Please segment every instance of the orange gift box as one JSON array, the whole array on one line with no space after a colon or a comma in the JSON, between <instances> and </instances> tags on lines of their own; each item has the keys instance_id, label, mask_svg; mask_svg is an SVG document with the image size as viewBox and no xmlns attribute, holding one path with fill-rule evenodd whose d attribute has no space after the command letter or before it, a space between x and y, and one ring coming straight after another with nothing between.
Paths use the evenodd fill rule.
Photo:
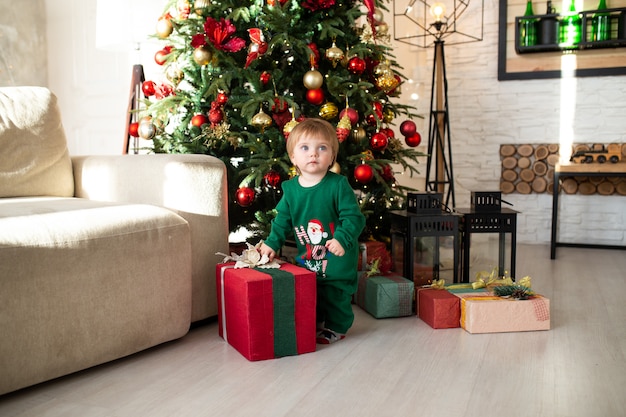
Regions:
<instances>
[{"instance_id":1,"label":"orange gift box","mask_svg":"<svg viewBox=\"0 0 626 417\"><path fill-rule=\"evenodd\" d=\"M527 300L518 300L485 294L467 293L454 294L460 298L460 326L470 333L487 333L550 330L550 300L538 294Z\"/></svg>"},{"instance_id":2,"label":"orange gift box","mask_svg":"<svg viewBox=\"0 0 626 417\"><path fill-rule=\"evenodd\" d=\"M458 328L460 325L460 298L443 289L418 288L417 293L417 306L418 316L425 322L434 329L453 328Z\"/></svg>"},{"instance_id":3,"label":"orange gift box","mask_svg":"<svg viewBox=\"0 0 626 417\"><path fill-rule=\"evenodd\" d=\"M264 360L285 356L303 354L316 351L316 273L287 263L281 265L280 269L270 269L234 268L234 263L223 263L216 266L219 333L226 341L250 361Z\"/></svg>"}]
</instances>

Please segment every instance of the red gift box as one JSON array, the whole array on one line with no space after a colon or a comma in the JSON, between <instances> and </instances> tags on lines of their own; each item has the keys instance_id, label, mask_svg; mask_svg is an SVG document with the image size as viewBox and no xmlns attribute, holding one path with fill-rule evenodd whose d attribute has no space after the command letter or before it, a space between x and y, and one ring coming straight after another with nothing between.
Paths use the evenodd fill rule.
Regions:
<instances>
[{"instance_id":1,"label":"red gift box","mask_svg":"<svg viewBox=\"0 0 626 417\"><path fill-rule=\"evenodd\" d=\"M385 243L378 241L368 241L364 242L360 242L359 247L358 270L363 271L368 271L367 265L372 263L374 260L379 259L378 269L382 273L388 273L392 268L392 264L391 255L387 248Z\"/></svg>"},{"instance_id":2,"label":"red gift box","mask_svg":"<svg viewBox=\"0 0 626 417\"><path fill-rule=\"evenodd\" d=\"M417 304L418 316L425 322L435 329L450 328L455 328L460 327L460 298L445 290L437 289L419 288L417 292Z\"/></svg>"},{"instance_id":3,"label":"red gift box","mask_svg":"<svg viewBox=\"0 0 626 417\"><path fill-rule=\"evenodd\" d=\"M219 335L249 360L254 361L307 353L316 351L316 276L314 272L288 263L282 264L280 269L252 269L248 268L234 269L234 263L217 264L216 271L218 307Z\"/></svg>"}]
</instances>

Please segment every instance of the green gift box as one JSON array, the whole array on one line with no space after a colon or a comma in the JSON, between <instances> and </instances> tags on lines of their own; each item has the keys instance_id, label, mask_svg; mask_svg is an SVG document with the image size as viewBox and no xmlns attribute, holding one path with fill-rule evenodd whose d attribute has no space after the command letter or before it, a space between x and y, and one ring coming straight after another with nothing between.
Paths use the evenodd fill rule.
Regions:
<instances>
[{"instance_id":1,"label":"green gift box","mask_svg":"<svg viewBox=\"0 0 626 417\"><path fill-rule=\"evenodd\" d=\"M359 278L356 300L357 305L376 318L383 318L400 317L412 315L413 311L414 283L406 278L397 275L391 274L369 276L364 272Z\"/></svg>"}]
</instances>

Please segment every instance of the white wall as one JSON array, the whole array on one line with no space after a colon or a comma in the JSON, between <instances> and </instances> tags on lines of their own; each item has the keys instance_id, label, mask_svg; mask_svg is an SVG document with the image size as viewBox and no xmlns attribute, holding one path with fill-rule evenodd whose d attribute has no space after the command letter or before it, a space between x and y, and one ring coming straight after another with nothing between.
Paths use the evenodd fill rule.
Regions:
<instances>
[{"instance_id":1,"label":"white wall","mask_svg":"<svg viewBox=\"0 0 626 417\"><path fill-rule=\"evenodd\" d=\"M470 190L499 190L500 167L499 146L505 143L557 143L562 130L571 128L574 133L574 142L626 142L626 76L574 78L575 100L575 119L563 126L561 122L561 94L564 89L562 80L497 81L498 0L485 0L483 42L446 46L445 53L449 93L449 105L457 206L468 206ZM129 55L95 50L95 18L96 0L46 0L48 44L49 86L59 96L71 152L75 154L117 154L121 152L132 63L136 61ZM626 245L626 198L619 196L595 196L564 195L561 200L560 240ZM404 69L404 74L415 80L415 84L402 86L403 101L416 105L419 112L428 118L432 69L432 48L426 50L394 42L395 54ZM518 242L544 243L550 240L551 196L547 194L511 195L504 197L521 213L518 217ZM148 79L158 78L159 74L152 57L156 49L144 53L143 61ZM402 183L410 183L423 190L423 180L406 178L398 175ZM424 123L419 123L424 143L428 133ZM393 17L388 13L384 20L393 27ZM411 93L420 94L417 102L409 99ZM425 170L425 159L420 168Z\"/></svg>"}]
</instances>

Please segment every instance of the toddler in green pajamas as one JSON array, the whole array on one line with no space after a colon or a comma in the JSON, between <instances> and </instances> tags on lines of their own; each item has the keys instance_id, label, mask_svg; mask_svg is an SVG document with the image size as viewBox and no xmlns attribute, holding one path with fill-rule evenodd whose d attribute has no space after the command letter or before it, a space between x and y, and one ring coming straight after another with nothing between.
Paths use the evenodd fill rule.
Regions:
<instances>
[{"instance_id":1,"label":"toddler in green pajamas","mask_svg":"<svg viewBox=\"0 0 626 417\"><path fill-rule=\"evenodd\" d=\"M296 177L283 183L283 196L277 206L277 215L273 222L270 234L260 248L260 252L272 259L292 232L298 248L297 260L302 266L317 273L317 343L328 344L343 339L354 321L351 300L357 286L358 238L365 225L365 219L360 210L353 191L345 177L329 171L337 156L339 145L334 126L322 119L310 118L301 122L290 132L287 144L287 151L298 173Z\"/></svg>"}]
</instances>

